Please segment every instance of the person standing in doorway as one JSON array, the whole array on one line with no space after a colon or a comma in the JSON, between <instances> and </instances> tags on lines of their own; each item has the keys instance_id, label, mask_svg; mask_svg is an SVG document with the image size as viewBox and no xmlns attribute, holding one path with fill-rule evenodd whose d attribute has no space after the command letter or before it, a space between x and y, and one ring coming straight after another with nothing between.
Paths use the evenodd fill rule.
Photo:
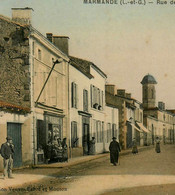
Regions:
<instances>
[{"instance_id":1,"label":"person standing in doorway","mask_svg":"<svg viewBox=\"0 0 175 195\"><path fill-rule=\"evenodd\" d=\"M110 151L110 161L115 167L117 165L119 156L119 152L122 151L120 149L120 145L119 144L116 140L116 137L111 138L114 140L110 143L109 149Z\"/></svg>"},{"instance_id":2,"label":"person standing in doorway","mask_svg":"<svg viewBox=\"0 0 175 195\"><path fill-rule=\"evenodd\" d=\"M3 169L4 167L3 174L3 178L6 178L8 175L8 178L13 178L12 176L13 160L14 150L14 146L12 140L13 139L9 136L6 138L7 142L3 144L2 143L1 150L1 155L3 158L3 167L4 165Z\"/></svg>"},{"instance_id":3,"label":"person standing in doorway","mask_svg":"<svg viewBox=\"0 0 175 195\"><path fill-rule=\"evenodd\" d=\"M95 155L95 137L92 137L92 140L90 142L90 147L89 154L91 155Z\"/></svg>"}]
</instances>

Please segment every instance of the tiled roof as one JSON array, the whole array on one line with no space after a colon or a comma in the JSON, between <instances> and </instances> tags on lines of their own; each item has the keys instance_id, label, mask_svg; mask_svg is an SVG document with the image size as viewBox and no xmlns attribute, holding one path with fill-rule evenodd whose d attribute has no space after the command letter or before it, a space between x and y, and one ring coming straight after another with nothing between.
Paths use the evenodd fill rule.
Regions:
<instances>
[{"instance_id":1,"label":"tiled roof","mask_svg":"<svg viewBox=\"0 0 175 195\"><path fill-rule=\"evenodd\" d=\"M81 59L71 56L69 56L71 65L73 66L84 74L89 78L93 78L93 75L90 74L90 66L92 63L88 61Z\"/></svg>"},{"instance_id":2,"label":"tiled roof","mask_svg":"<svg viewBox=\"0 0 175 195\"><path fill-rule=\"evenodd\" d=\"M69 56L70 60L72 64L73 65L78 69L79 67L79 70L84 72L85 73L89 74L89 76L93 77L90 73L90 66L93 66L95 68L100 72L106 77L108 76L100 69L100 68L96 66L93 62L78 58L77 57Z\"/></svg>"}]
</instances>

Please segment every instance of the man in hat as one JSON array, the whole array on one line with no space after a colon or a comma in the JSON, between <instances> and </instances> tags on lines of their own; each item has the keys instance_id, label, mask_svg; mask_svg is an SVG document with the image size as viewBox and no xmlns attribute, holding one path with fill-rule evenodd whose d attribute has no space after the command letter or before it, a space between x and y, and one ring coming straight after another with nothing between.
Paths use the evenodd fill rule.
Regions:
<instances>
[{"instance_id":1,"label":"man in hat","mask_svg":"<svg viewBox=\"0 0 175 195\"><path fill-rule=\"evenodd\" d=\"M116 141L116 137L111 138L114 140L110 143L109 149L110 151L110 161L114 166L118 165L115 163L118 163L119 153L121 150L120 151L120 146L118 142Z\"/></svg>"},{"instance_id":2,"label":"man in hat","mask_svg":"<svg viewBox=\"0 0 175 195\"><path fill-rule=\"evenodd\" d=\"M14 146L12 142L12 138L9 136L6 138L7 142L3 144L2 143L1 150L1 156L3 157L3 161L4 169L3 174L4 178L8 176L8 178L13 178L12 175L13 162Z\"/></svg>"}]
</instances>

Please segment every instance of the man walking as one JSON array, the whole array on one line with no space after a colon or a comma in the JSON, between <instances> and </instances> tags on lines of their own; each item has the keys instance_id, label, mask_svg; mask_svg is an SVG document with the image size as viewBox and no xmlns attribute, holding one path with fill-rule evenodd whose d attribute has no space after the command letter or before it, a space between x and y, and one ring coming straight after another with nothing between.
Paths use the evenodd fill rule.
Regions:
<instances>
[{"instance_id":1,"label":"man walking","mask_svg":"<svg viewBox=\"0 0 175 195\"><path fill-rule=\"evenodd\" d=\"M120 151L120 146L118 142L116 141L116 137L111 138L114 140L110 143L109 149L110 151L110 161L114 166L118 165L115 163L118 163L119 153L121 150Z\"/></svg>"},{"instance_id":2,"label":"man walking","mask_svg":"<svg viewBox=\"0 0 175 195\"><path fill-rule=\"evenodd\" d=\"M14 146L12 142L12 138L9 136L6 138L7 142L3 144L2 143L1 150L1 155L3 158L4 171L3 172L4 178L8 176L8 178L13 178L12 175L13 162Z\"/></svg>"}]
</instances>

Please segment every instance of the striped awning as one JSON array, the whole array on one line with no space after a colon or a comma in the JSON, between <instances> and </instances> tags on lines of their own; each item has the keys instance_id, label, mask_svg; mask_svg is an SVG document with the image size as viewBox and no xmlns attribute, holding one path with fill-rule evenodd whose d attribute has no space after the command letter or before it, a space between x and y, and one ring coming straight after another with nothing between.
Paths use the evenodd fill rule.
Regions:
<instances>
[{"instance_id":1,"label":"striped awning","mask_svg":"<svg viewBox=\"0 0 175 195\"><path fill-rule=\"evenodd\" d=\"M149 131L142 123L136 122L136 123L144 132L149 133Z\"/></svg>"},{"instance_id":2,"label":"striped awning","mask_svg":"<svg viewBox=\"0 0 175 195\"><path fill-rule=\"evenodd\" d=\"M143 132L133 124L131 122L131 126L135 129L140 132Z\"/></svg>"}]
</instances>

